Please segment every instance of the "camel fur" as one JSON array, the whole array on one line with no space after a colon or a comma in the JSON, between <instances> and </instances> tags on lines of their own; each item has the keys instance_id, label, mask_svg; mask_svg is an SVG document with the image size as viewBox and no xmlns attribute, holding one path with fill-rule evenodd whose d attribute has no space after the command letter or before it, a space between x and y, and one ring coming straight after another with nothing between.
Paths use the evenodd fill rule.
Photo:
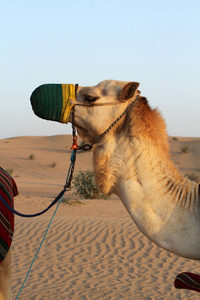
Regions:
<instances>
[{"instance_id":1,"label":"camel fur","mask_svg":"<svg viewBox=\"0 0 200 300\"><path fill-rule=\"evenodd\" d=\"M0 300L10 300L11 298L11 261L11 249L10 249L7 254L7 255L4 260L0 263Z\"/></svg>"},{"instance_id":2,"label":"camel fur","mask_svg":"<svg viewBox=\"0 0 200 300\"><path fill-rule=\"evenodd\" d=\"M80 136L88 139L93 143L101 133L105 131L123 112L129 104L139 97L138 101L134 108L127 112L115 126L97 143L93 145L93 160L96 182L101 192L107 195L114 193L119 197L138 228L150 239L155 243L165 249L180 256L191 259L200 260L200 198L199 185L181 176L170 159L166 128L166 124L159 111L150 107L146 98L142 97L138 89L139 83L110 80L106 80L92 87L79 87L77 93L77 105L75 105L75 125ZM113 101L117 105L94 106L100 103L105 104ZM81 103L93 104L85 106L81 105Z\"/></svg>"}]
</instances>

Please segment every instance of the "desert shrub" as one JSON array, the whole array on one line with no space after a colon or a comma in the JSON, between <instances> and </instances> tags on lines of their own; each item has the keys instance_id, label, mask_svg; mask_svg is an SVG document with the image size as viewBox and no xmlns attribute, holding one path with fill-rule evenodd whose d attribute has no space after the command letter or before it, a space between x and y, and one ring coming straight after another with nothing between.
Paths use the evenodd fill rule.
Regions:
<instances>
[{"instance_id":1,"label":"desert shrub","mask_svg":"<svg viewBox=\"0 0 200 300\"><path fill-rule=\"evenodd\" d=\"M53 168L55 168L57 164L56 162L52 162L52 164L50 166Z\"/></svg>"},{"instance_id":2,"label":"desert shrub","mask_svg":"<svg viewBox=\"0 0 200 300\"><path fill-rule=\"evenodd\" d=\"M200 175L199 175L194 172L190 173L186 173L185 176L186 177L190 178L189 179L198 183L200 183Z\"/></svg>"},{"instance_id":3,"label":"desert shrub","mask_svg":"<svg viewBox=\"0 0 200 300\"><path fill-rule=\"evenodd\" d=\"M30 160L34 160L35 159L35 155L34 154L30 154L29 157Z\"/></svg>"},{"instance_id":4,"label":"desert shrub","mask_svg":"<svg viewBox=\"0 0 200 300\"><path fill-rule=\"evenodd\" d=\"M9 175L11 176L12 172L13 174L13 169L9 168L8 168L4 170L6 171L5 172Z\"/></svg>"},{"instance_id":5,"label":"desert shrub","mask_svg":"<svg viewBox=\"0 0 200 300\"><path fill-rule=\"evenodd\" d=\"M188 153L189 151L189 146L187 145L183 146L181 149L182 153Z\"/></svg>"},{"instance_id":6,"label":"desert shrub","mask_svg":"<svg viewBox=\"0 0 200 300\"><path fill-rule=\"evenodd\" d=\"M173 137L172 140L177 141L178 141L178 138L177 137Z\"/></svg>"},{"instance_id":7,"label":"desert shrub","mask_svg":"<svg viewBox=\"0 0 200 300\"><path fill-rule=\"evenodd\" d=\"M105 198L105 196L100 193L95 183L93 172L89 170L85 171L79 171L79 173L74 179L74 184L76 191L75 195L79 195L79 197L87 199L92 199Z\"/></svg>"}]
</instances>

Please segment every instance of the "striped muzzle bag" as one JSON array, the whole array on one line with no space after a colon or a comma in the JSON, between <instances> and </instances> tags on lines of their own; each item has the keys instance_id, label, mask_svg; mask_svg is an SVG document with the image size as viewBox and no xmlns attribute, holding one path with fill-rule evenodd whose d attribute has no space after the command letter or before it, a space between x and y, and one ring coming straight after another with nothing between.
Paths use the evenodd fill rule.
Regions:
<instances>
[{"instance_id":1,"label":"striped muzzle bag","mask_svg":"<svg viewBox=\"0 0 200 300\"><path fill-rule=\"evenodd\" d=\"M36 88L33 92L30 99L31 101L32 108L35 114L39 117L43 119L55 121L68 124L71 110L75 103L76 99L76 90L78 85L70 84L45 84Z\"/></svg>"}]
</instances>

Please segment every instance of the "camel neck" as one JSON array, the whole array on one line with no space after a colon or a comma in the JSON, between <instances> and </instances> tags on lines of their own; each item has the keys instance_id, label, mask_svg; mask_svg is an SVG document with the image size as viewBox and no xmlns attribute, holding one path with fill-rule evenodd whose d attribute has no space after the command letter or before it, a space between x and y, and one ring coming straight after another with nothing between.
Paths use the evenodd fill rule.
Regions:
<instances>
[{"instance_id":1,"label":"camel neck","mask_svg":"<svg viewBox=\"0 0 200 300\"><path fill-rule=\"evenodd\" d=\"M169 154L158 148L151 142L137 139L131 140L124 137L115 142L111 140L98 149L94 149L94 160L95 172L97 183L101 191L105 194L109 194L114 193L118 195L130 213L130 205L136 209L139 204L145 201L156 212L157 216L163 218L169 214L177 207L187 210L194 211L199 208L199 186L194 182L182 177L169 158Z\"/></svg>"},{"instance_id":2,"label":"camel neck","mask_svg":"<svg viewBox=\"0 0 200 300\"><path fill-rule=\"evenodd\" d=\"M141 142L139 147L135 147L132 157L132 163L130 158L129 161L129 165L131 162L132 169L129 167L126 171L126 178L122 181L125 182L130 179L139 186L143 196L142 196L153 204L161 206L165 203L169 207L173 208L177 206L181 207L183 209L188 209L193 211L199 208L200 194L199 186L197 183L193 182L186 178L182 177L174 165L169 159L169 155L158 149L153 145L149 143L143 144Z\"/></svg>"}]
</instances>

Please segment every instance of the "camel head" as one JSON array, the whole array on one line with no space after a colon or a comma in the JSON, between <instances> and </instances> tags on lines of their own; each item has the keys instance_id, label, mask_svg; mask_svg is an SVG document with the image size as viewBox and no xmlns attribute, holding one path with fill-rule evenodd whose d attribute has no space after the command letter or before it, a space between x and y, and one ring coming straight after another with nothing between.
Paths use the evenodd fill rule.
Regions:
<instances>
[{"instance_id":1,"label":"camel head","mask_svg":"<svg viewBox=\"0 0 200 300\"><path fill-rule=\"evenodd\" d=\"M111 80L105 80L94 86L83 87L79 86L75 103L74 122L79 135L83 138L87 138L90 142L94 142L104 131L108 129L111 124L125 111L127 107L137 99L136 105L129 111L124 116L113 128L106 137L109 139L110 135L114 135L123 130L127 129L129 137L135 137L147 139L158 146L160 145L162 149L165 153L169 151L169 146L167 140L167 135L165 122L160 113L157 109L151 109L146 98L140 96L140 91L138 90L139 84L138 82L130 82ZM72 122L72 113L69 120Z\"/></svg>"},{"instance_id":2,"label":"camel head","mask_svg":"<svg viewBox=\"0 0 200 300\"><path fill-rule=\"evenodd\" d=\"M73 122L76 127L79 134L82 138L87 138L91 143L95 144L100 141L110 140L111 136L125 135L130 138L134 137L150 140L157 146L161 144L161 148L168 151L167 135L165 123L157 109L151 109L146 98L140 96L139 86L139 82L130 82L111 80L105 80L94 86L83 87L71 84L45 84L40 86L34 90L31 96L31 102L34 113L38 116L44 119L51 120L63 123ZM109 129L109 133L105 135L103 140L102 135L117 119L117 123Z\"/></svg>"},{"instance_id":3,"label":"camel head","mask_svg":"<svg viewBox=\"0 0 200 300\"><path fill-rule=\"evenodd\" d=\"M88 138L92 142L112 124L124 111L130 103L134 101L136 97L141 93L138 91L139 83L137 82L129 82L110 80L106 80L101 82L95 86L91 86L83 87L79 86L77 93L75 105L74 119L75 125L80 136L84 138ZM72 121L72 116L69 120Z\"/></svg>"}]
</instances>

